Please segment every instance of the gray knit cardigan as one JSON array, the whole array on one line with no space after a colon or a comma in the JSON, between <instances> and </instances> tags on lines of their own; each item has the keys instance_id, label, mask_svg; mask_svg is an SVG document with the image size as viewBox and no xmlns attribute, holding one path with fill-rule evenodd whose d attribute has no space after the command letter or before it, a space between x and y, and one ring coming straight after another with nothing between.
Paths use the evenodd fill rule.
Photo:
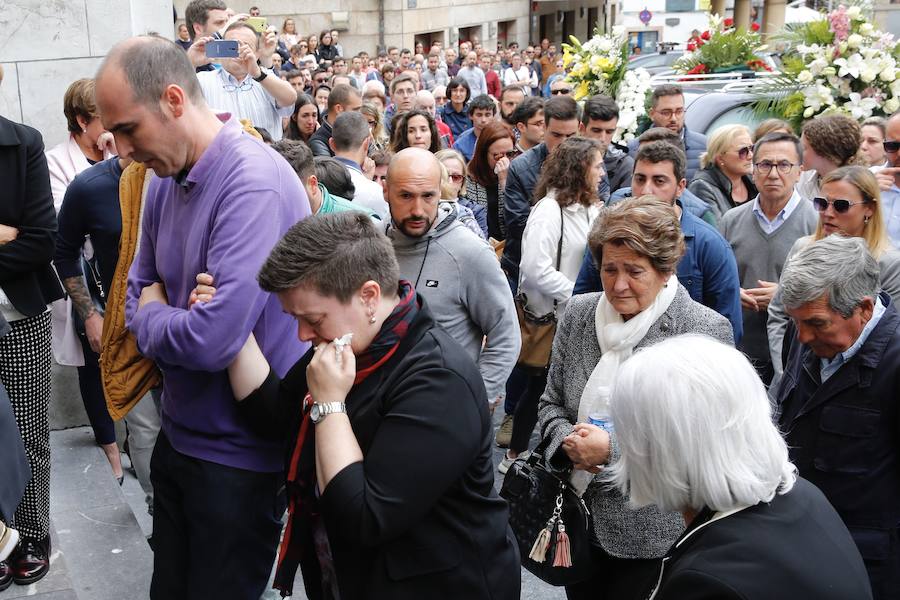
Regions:
<instances>
[{"instance_id":1,"label":"gray knit cardigan","mask_svg":"<svg viewBox=\"0 0 900 600\"><path fill-rule=\"evenodd\" d=\"M600 294L593 293L571 297L554 339L547 386L539 404L539 422L542 439L551 438L545 455L552 458L560 448L561 441L570 433L577 418L579 402L584 388L601 355L595 327L595 313ZM602 472L596 476L583 497L592 514L594 533L593 541L615 557L648 559L662 557L683 531L684 523L680 513L663 513L654 505L635 510L627 507L627 498L604 482ZM730 345L734 345L732 329L727 319L714 311L692 300L683 286L679 285L674 299L663 315L652 324L643 340L635 348L639 350L667 338L687 333L705 334ZM618 446L613 432L611 463L618 459Z\"/></svg>"}]
</instances>

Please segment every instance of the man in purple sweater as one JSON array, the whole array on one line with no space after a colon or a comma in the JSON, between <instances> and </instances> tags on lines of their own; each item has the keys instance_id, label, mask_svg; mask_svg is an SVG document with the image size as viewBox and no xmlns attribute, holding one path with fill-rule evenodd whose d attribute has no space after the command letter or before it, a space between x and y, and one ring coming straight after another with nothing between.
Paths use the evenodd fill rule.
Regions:
<instances>
[{"instance_id":1,"label":"man in purple sweater","mask_svg":"<svg viewBox=\"0 0 900 600\"><path fill-rule=\"evenodd\" d=\"M276 298L260 290L254 277L273 246L291 225L310 214L307 196L289 165L266 146L247 135L229 115L216 115L205 103L194 72L183 51L170 41L150 36L128 39L111 50L97 74L96 96L105 128L114 133L121 156L145 163L156 172L146 195L139 251L130 272L125 317L142 353L154 360L163 372L162 427L150 465L154 490L154 569L150 598L259 598L273 564L283 506L281 440L259 438L239 417L226 371L252 331L275 372L281 375L305 352L291 318L283 313ZM218 286L214 301L189 307L188 301L199 272L212 273Z\"/></svg>"}]
</instances>

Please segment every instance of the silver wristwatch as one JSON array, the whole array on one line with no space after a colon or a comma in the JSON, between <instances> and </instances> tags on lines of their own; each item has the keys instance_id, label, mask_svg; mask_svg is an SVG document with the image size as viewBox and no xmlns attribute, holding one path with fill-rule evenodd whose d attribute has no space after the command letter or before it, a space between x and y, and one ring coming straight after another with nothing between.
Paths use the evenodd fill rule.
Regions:
<instances>
[{"instance_id":1,"label":"silver wristwatch","mask_svg":"<svg viewBox=\"0 0 900 600\"><path fill-rule=\"evenodd\" d=\"M342 402L330 402L326 403L314 403L310 409L310 418L313 424L319 424L327 415L335 413L346 413L346 405Z\"/></svg>"}]
</instances>

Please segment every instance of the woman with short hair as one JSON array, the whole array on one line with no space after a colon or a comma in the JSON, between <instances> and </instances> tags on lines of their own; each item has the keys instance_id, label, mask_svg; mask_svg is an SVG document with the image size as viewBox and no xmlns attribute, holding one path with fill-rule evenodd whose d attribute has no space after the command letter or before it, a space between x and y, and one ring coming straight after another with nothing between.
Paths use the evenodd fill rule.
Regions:
<instances>
[{"instance_id":1,"label":"woman with short hair","mask_svg":"<svg viewBox=\"0 0 900 600\"><path fill-rule=\"evenodd\" d=\"M892 246L889 239L881 205L881 192L874 174L865 166L851 166L835 169L822 178L820 195L813 199L813 204L819 212L819 219L814 235L799 238L790 249L785 262L785 267L795 255L810 244L835 233L847 237L858 237L865 241L870 253L879 263L881 288L896 302L900 302L900 252ZM775 369L775 378L769 388L776 390L782 371L782 347L788 319L779 288L769 305L767 327L770 353Z\"/></svg>"},{"instance_id":2,"label":"woman with short hair","mask_svg":"<svg viewBox=\"0 0 900 600\"><path fill-rule=\"evenodd\" d=\"M615 426L619 456L607 476L632 506L680 512L687 527L662 562L646 596L659 600L775 598L810 598L833 600L872 598L869 579L861 557L843 521L819 489L797 475L797 468L789 461L786 443L775 425L766 390L746 356L735 349L702 335L684 335L667 339L637 353L620 367L612 392L611 415Z\"/></svg>"},{"instance_id":3,"label":"woman with short hair","mask_svg":"<svg viewBox=\"0 0 900 600\"><path fill-rule=\"evenodd\" d=\"M514 136L508 127L500 121L492 121L482 129L466 171L467 178L466 199L483 207L486 211L489 237L498 240L505 240L506 230L504 221L505 189L510 163L520 153L516 149Z\"/></svg>"},{"instance_id":4,"label":"woman with short hair","mask_svg":"<svg viewBox=\"0 0 900 600\"><path fill-rule=\"evenodd\" d=\"M296 140L308 143L309 139L319 126L319 110L313 98L307 94L298 92L293 113L289 119L288 126L284 136L287 139Z\"/></svg>"},{"instance_id":5,"label":"woman with short hair","mask_svg":"<svg viewBox=\"0 0 900 600\"><path fill-rule=\"evenodd\" d=\"M626 496L604 484L602 477L594 477L606 464L614 464L619 456L617 433L622 427L610 419L608 400L620 368L636 351L670 337L685 333L701 333L733 346L732 327L726 318L693 300L674 274L685 247L678 219L668 203L651 196L626 200L602 211L591 229L587 243L599 269L604 291L571 297L556 331L546 386L538 408L541 437L548 444L544 455L552 468L571 472L571 482L582 495L592 515L591 551L595 574L587 581L566 587L568 599L636 599L643 580L653 574L659 560L682 532L684 524L679 514L650 506L635 511L630 507Z\"/></svg>"},{"instance_id":6,"label":"woman with short hair","mask_svg":"<svg viewBox=\"0 0 900 600\"><path fill-rule=\"evenodd\" d=\"M751 178L753 167L753 145L749 129L742 125L727 125L717 129L709 138L706 152L700 156L700 168L687 188L710 206L718 219L731 208L755 198L758 192Z\"/></svg>"},{"instance_id":7,"label":"woman with short hair","mask_svg":"<svg viewBox=\"0 0 900 600\"><path fill-rule=\"evenodd\" d=\"M298 564L302 567L304 583L310 598L473 599L518 600L520 591L519 556L509 527L507 505L495 492L491 454L492 431L484 386L477 365L437 323L411 284L401 279L392 244L363 212L351 211L310 217L294 225L275 247L257 277L263 289L277 295L285 311L297 318L300 339L314 344L280 382L272 372L252 336L228 370L239 409L249 425L271 437L288 436L287 487L291 509L273 585L290 594ZM426 461L417 449L429 449Z\"/></svg>"},{"instance_id":8,"label":"woman with short hair","mask_svg":"<svg viewBox=\"0 0 900 600\"><path fill-rule=\"evenodd\" d=\"M396 116L394 124L391 145L391 151L395 154L408 147L417 147L435 153L441 149L441 142L434 118L426 111L419 109L414 109Z\"/></svg>"},{"instance_id":9,"label":"woman with short hair","mask_svg":"<svg viewBox=\"0 0 900 600\"><path fill-rule=\"evenodd\" d=\"M775 118L771 118L763 121L757 126L752 135L752 140L754 144L767 135L771 133L788 133L792 135L796 135L791 125L787 122L781 119Z\"/></svg>"},{"instance_id":10,"label":"woman with short hair","mask_svg":"<svg viewBox=\"0 0 900 600\"><path fill-rule=\"evenodd\" d=\"M450 129L454 139L458 139L460 134L472 127L472 122L468 112L468 103L471 97L471 90L467 81L460 77L453 77L447 85L446 89L447 101L440 109L439 117Z\"/></svg>"}]
</instances>

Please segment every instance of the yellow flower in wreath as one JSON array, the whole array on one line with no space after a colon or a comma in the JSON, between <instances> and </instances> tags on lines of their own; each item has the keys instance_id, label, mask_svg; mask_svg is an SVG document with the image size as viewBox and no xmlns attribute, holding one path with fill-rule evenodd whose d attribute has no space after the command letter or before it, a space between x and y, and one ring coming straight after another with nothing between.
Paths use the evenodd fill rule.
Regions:
<instances>
[{"instance_id":1,"label":"yellow flower in wreath","mask_svg":"<svg viewBox=\"0 0 900 600\"><path fill-rule=\"evenodd\" d=\"M590 81L583 81L575 88L574 95L574 100L578 101L588 96L590 92L589 93Z\"/></svg>"}]
</instances>

